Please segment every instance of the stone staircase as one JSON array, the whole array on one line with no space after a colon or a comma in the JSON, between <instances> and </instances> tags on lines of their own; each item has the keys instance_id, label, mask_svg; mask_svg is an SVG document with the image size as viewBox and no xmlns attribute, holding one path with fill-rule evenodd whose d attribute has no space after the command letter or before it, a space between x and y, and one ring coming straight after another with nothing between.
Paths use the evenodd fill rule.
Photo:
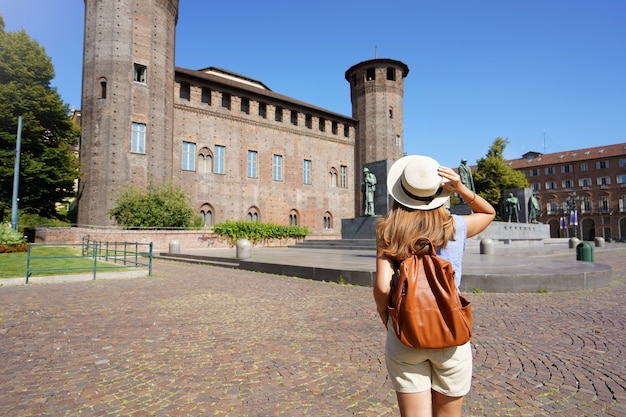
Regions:
<instances>
[{"instance_id":1,"label":"stone staircase","mask_svg":"<svg viewBox=\"0 0 626 417\"><path fill-rule=\"evenodd\" d=\"M328 249L351 250L376 250L376 243L374 239L353 239L331 240L306 240L292 245L288 248L310 249Z\"/></svg>"}]
</instances>

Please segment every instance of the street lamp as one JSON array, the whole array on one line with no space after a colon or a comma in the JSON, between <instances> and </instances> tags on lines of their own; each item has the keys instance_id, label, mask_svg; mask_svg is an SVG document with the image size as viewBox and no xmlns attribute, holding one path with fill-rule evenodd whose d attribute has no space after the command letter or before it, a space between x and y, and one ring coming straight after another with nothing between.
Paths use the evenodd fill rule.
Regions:
<instances>
[{"instance_id":1,"label":"street lamp","mask_svg":"<svg viewBox=\"0 0 626 417\"><path fill-rule=\"evenodd\" d=\"M567 228L566 217L568 210L568 205L565 201L561 203L561 216L559 220L559 226L561 230L561 234L564 234L564 230L567 231L567 236L564 237L569 237L569 232ZM563 237L565 236L560 236Z\"/></svg>"},{"instance_id":2,"label":"street lamp","mask_svg":"<svg viewBox=\"0 0 626 417\"><path fill-rule=\"evenodd\" d=\"M577 237L578 219L578 208L581 200L574 190L572 194L567 197L566 201L570 211L570 222L574 227L574 237Z\"/></svg>"}]
</instances>

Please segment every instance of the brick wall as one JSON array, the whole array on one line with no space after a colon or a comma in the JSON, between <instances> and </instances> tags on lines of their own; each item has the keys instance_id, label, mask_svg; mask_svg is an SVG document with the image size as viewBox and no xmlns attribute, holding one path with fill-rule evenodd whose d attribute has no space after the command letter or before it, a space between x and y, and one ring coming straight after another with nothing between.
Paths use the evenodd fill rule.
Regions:
<instances>
[{"instance_id":1,"label":"brick wall","mask_svg":"<svg viewBox=\"0 0 626 417\"><path fill-rule=\"evenodd\" d=\"M106 242L126 242L153 243L153 252L168 251L170 241L176 240L179 242L181 250L209 248L226 248L233 247L228 240L222 239L218 236L205 230L179 231L175 230L127 230L108 228L91 228L72 227L68 228L36 228L35 235L35 243L44 243L48 244L61 243L66 244L81 243L85 237L93 241ZM296 239L285 239L254 245L258 246L284 246L296 244Z\"/></svg>"}]
</instances>

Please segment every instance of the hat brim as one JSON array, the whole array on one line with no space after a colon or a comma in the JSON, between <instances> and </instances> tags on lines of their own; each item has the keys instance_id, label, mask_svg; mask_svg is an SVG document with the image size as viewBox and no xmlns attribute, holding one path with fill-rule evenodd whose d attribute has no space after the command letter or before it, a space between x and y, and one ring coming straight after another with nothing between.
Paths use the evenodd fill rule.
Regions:
<instances>
[{"instance_id":1,"label":"hat brim","mask_svg":"<svg viewBox=\"0 0 626 417\"><path fill-rule=\"evenodd\" d=\"M423 210L431 210L440 207L445 203L449 196L449 191L443 188L440 194L429 202L417 200L408 196L402 187L401 180L404 169L409 163L423 163L425 157L418 155L410 155L399 159L392 165L387 176L387 187L392 198L404 206L412 209Z\"/></svg>"}]
</instances>

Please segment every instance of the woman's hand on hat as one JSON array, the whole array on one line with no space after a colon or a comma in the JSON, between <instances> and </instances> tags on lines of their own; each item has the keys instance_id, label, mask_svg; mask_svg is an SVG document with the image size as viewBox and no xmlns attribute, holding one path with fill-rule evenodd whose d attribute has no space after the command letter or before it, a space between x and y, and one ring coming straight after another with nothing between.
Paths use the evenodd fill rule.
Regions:
<instances>
[{"instance_id":1,"label":"woman's hand on hat","mask_svg":"<svg viewBox=\"0 0 626 417\"><path fill-rule=\"evenodd\" d=\"M444 179L442 184L445 189L451 192L458 192L463 184L461 181L459 174L450 168L441 166L438 169L438 174Z\"/></svg>"}]
</instances>

